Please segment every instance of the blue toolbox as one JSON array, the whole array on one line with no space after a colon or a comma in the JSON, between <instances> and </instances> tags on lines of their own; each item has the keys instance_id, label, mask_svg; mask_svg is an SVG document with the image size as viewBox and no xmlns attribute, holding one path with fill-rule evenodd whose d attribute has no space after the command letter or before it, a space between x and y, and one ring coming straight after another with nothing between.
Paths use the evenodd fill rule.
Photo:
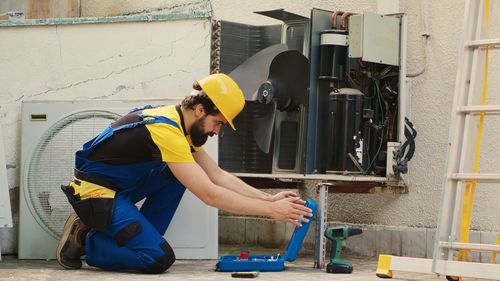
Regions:
<instances>
[{"instance_id":1,"label":"blue toolbox","mask_svg":"<svg viewBox=\"0 0 500 281\"><path fill-rule=\"evenodd\" d=\"M259 271L282 271L285 267L285 261L291 262L295 261L300 250L304 239L308 231L313 218L311 217L308 223L302 222L302 227L295 227L294 233L292 235L284 255L249 255L249 251L241 251L240 256L233 255L221 256L217 264L217 271L226 272L236 272ZM317 207L317 203L311 199L307 199L305 206L311 209L314 217L316 213Z\"/></svg>"}]
</instances>

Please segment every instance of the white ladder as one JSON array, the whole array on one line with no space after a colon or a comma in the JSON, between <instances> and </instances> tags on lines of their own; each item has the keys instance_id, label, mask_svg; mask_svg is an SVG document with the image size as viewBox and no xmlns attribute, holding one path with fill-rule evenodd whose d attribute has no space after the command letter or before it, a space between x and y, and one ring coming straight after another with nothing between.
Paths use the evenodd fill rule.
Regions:
<instances>
[{"instance_id":1,"label":"white ladder","mask_svg":"<svg viewBox=\"0 0 500 281\"><path fill-rule=\"evenodd\" d=\"M452 111L447 164L440 216L435 241L433 259L428 259L401 257L386 255L380 255L377 271L377 276L387 278L392 277L392 270L425 273L434 273L447 276L448 280L459 280L459 277L467 277L500 280L500 264L493 264L468 262L468 251L492 252L494 262L495 253L500 251L500 245L468 243L471 213L476 183L500 183L500 174L478 174L478 161L485 115L500 114L500 105L485 105L486 89L488 74L488 54L489 50L500 47L500 39L484 39L480 37L488 27L490 4L490 0L466 0L461 47L459 56Z\"/></svg>"}]
</instances>

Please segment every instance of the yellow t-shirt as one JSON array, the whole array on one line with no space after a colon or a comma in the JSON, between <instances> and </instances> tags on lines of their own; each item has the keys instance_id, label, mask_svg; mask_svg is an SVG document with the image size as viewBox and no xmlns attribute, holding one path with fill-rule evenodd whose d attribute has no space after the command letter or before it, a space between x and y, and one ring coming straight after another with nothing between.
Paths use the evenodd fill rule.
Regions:
<instances>
[{"instance_id":1,"label":"yellow t-shirt","mask_svg":"<svg viewBox=\"0 0 500 281\"><path fill-rule=\"evenodd\" d=\"M145 115L158 116L163 116L177 123L178 128L172 125L164 123L158 123L146 124L146 127L150 133L151 137L153 141L160 151L161 155L162 161L167 162L184 162L189 163L194 161L192 153L201 150L203 147L195 147L192 143L189 137L185 135L184 129L182 125L181 119L174 105L147 109L145 109L141 112Z\"/></svg>"}]
</instances>

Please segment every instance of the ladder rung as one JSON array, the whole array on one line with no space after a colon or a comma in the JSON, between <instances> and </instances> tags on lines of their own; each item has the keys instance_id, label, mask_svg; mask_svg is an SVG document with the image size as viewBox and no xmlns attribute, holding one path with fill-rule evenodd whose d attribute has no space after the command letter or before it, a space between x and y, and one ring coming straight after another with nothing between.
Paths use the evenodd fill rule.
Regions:
<instances>
[{"instance_id":1,"label":"ladder rung","mask_svg":"<svg viewBox=\"0 0 500 281\"><path fill-rule=\"evenodd\" d=\"M496 38L494 39L489 39L475 40L467 42L467 46L472 48L485 47L491 47L495 48L500 47L500 38Z\"/></svg>"},{"instance_id":2,"label":"ladder rung","mask_svg":"<svg viewBox=\"0 0 500 281\"><path fill-rule=\"evenodd\" d=\"M452 173L449 178L455 180L465 181L470 180L475 180L479 182L481 182L500 183L500 174L487 174L467 173Z\"/></svg>"},{"instance_id":3,"label":"ladder rung","mask_svg":"<svg viewBox=\"0 0 500 281\"><path fill-rule=\"evenodd\" d=\"M462 106L458 107L458 112L469 114L478 114L482 112L489 115L498 114L500 114L500 105L475 105L473 106Z\"/></svg>"},{"instance_id":4,"label":"ladder rung","mask_svg":"<svg viewBox=\"0 0 500 281\"><path fill-rule=\"evenodd\" d=\"M460 249L464 249L471 250L488 252L493 251L500 252L500 245L490 244L469 243L453 242L448 242L442 241L438 243L440 248Z\"/></svg>"}]
</instances>

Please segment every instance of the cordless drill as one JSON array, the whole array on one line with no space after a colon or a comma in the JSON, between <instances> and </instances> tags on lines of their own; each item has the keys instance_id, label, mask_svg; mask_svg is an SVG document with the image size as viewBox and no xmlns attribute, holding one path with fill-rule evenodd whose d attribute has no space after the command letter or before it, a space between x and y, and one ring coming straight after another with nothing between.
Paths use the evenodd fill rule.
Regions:
<instances>
[{"instance_id":1,"label":"cordless drill","mask_svg":"<svg viewBox=\"0 0 500 281\"><path fill-rule=\"evenodd\" d=\"M340 256L342 248L342 241L346 239L351 236L358 235L362 233L362 229L358 227L342 226L338 227L330 227L325 230L324 236L330 240L331 240L332 244L330 256L330 261L327 266L326 273L352 273L353 269L352 263L348 261L341 260Z\"/></svg>"}]
</instances>

